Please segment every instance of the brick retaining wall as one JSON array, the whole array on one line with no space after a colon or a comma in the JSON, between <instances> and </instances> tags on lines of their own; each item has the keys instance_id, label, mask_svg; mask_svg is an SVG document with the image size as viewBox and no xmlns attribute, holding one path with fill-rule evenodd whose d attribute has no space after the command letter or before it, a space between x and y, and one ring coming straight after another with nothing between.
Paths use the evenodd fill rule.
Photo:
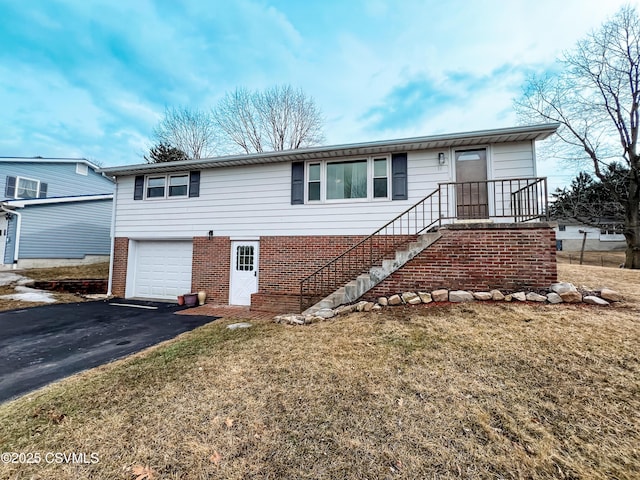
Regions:
<instances>
[{"instance_id":1,"label":"brick retaining wall","mask_svg":"<svg viewBox=\"0 0 640 480\"><path fill-rule=\"evenodd\" d=\"M546 287L557 281L555 232L548 223L537 222L521 224L502 224L498 223L478 224L453 224L441 229L441 238L363 296L366 300L373 300L379 296L405 291L430 291L440 288L468 290L488 290L492 289L511 290L532 289Z\"/></svg>"}]
</instances>

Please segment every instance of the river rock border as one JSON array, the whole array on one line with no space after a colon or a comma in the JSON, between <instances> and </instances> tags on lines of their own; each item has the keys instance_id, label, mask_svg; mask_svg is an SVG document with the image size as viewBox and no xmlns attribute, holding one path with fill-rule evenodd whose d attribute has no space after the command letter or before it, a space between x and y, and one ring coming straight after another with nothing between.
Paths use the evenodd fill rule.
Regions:
<instances>
[{"instance_id":1,"label":"river rock border","mask_svg":"<svg viewBox=\"0 0 640 480\"><path fill-rule=\"evenodd\" d=\"M321 309L312 314L285 314L274 317L274 322L279 323L297 325L305 325L332 318L339 315L355 312L381 311L383 308L404 305L416 305L443 302L458 303L479 301L520 302L525 302L555 304L566 303L574 304L581 303L598 306L608 306L613 302L623 301L622 295L614 290L606 288L592 291L584 287L578 289L575 285L566 282L554 283L545 291L527 292L523 291L507 293L497 290L475 292L460 290L437 289L431 292L405 292L386 296L378 297L376 302L362 301L352 304L341 305L333 309L329 308Z\"/></svg>"}]
</instances>

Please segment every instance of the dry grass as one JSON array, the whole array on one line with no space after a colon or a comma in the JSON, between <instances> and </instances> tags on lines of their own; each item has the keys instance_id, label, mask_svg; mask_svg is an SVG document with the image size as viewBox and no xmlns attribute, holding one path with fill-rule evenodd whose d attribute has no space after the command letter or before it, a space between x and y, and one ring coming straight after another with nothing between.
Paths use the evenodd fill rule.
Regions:
<instances>
[{"instance_id":1,"label":"dry grass","mask_svg":"<svg viewBox=\"0 0 640 480\"><path fill-rule=\"evenodd\" d=\"M16 272L35 280L41 281L58 280L81 279L104 279L108 278L109 268L109 262L100 263L85 265L36 269L30 269Z\"/></svg>"},{"instance_id":2,"label":"dry grass","mask_svg":"<svg viewBox=\"0 0 640 480\"><path fill-rule=\"evenodd\" d=\"M508 304L483 304L389 309L380 314L361 313L307 327L290 327L264 322L246 330L229 331L223 327L230 321L216 322L134 357L74 377L0 407L0 451L35 452L96 452L100 462L92 465L0 465L0 479L135 479L145 465L154 471L153 478L171 479L318 478L604 478L632 479L640 477L640 444L639 271L620 278L620 271L603 269L560 265L560 278L579 283L600 283L629 293L631 302L605 309L574 306L539 306Z\"/></svg>"},{"instance_id":3,"label":"dry grass","mask_svg":"<svg viewBox=\"0 0 640 480\"><path fill-rule=\"evenodd\" d=\"M606 251L602 252L596 251L585 251L583 258L583 265L590 265L594 266L618 268L625 260L625 251ZM580 258L580 252L570 251L560 251L556 253L558 263L564 263L578 265Z\"/></svg>"}]
</instances>

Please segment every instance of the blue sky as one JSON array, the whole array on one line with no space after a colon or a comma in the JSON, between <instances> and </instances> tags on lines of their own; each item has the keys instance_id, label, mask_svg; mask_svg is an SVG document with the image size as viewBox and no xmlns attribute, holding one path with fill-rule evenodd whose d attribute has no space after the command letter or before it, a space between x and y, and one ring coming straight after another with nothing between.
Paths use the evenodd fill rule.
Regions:
<instances>
[{"instance_id":1,"label":"blue sky","mask_svg":"<svg viewBox=\"0 0 640 480\"><path fill-rule=\"evenodd\" d=\"M374 0L174 1L114 0L42 1L0 0L0 106L0 156L83 157L106 166L139 163L152 144L152 132L167 105L209 109L227 92L241 86L256 90L278 84L292 84L314 98L326 118L326 144L333 144L513 126L517 120L511 105L528 75L553 69L554 59L626 3L618 0L459 0L450 1ZM555 176L554 184L569 178L567 172L560 173L552 161L543 162L540 173Z\"/></svg>"}]
</instances>

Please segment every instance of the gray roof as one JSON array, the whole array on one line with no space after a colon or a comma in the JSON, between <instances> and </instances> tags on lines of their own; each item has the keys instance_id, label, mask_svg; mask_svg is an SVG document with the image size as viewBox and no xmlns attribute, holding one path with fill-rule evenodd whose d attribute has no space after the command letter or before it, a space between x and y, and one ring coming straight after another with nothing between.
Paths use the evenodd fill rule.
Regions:
<instances>
[{"instance_id":1,"label":"gray roof","mask_svg":"<svg viewBox=\"0 0 640 480\"><path fill-rule=\"evenodd\" d=\"M453 147L462 147L475 145L535 140L542 140L555 133L560 125L556 123L468 132L389 140L328 146L321 146L301 149L236 155L156 164L138 164L104 168L99 171L109 175L118 176L151 173L165 173L190 169L202 169L281 162L299 161L369 155Z\"/></svg>"},{"instance_id":2,"label":"gray roof","mask_svg":"<svg viewBox=\"0 0 640 480\"><path fill-rule=\"evenodd\" d=\"M79 163L84 164L91 168L95 171L99 171L100 167L97 165L84 158L51 157L18 157L0 156L0 162L25 163Z\"/></svg>"}]
</instances>

